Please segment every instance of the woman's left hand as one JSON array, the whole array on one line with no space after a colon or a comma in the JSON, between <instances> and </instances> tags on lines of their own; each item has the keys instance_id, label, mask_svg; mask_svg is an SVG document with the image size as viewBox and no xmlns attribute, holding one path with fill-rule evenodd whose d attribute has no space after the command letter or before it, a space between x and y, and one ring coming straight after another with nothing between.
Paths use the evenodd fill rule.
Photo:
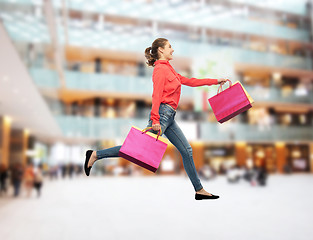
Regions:
<instances>
[{"instance_id":1,"label":"woman's left hand","mask_svg":"<svg viewBox=\"0 0 313 240\"><path fill-rule=\"evenodd\" d=\"M227 82L227 79L221 78L218 79L218 84L221 84L222 85Z\"/></svg>"}]
</instances>

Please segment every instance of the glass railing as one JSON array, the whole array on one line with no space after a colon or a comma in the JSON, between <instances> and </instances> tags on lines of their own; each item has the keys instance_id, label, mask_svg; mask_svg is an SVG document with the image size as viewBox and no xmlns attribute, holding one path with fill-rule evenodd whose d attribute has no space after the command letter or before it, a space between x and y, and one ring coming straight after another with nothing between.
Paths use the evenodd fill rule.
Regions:
<instances>
[{"instance_id":1,"label":"glass railing","mask_svg":"<svg viewBox=\"0 0 313 240\"><path fill-rule=\"evenodd\" d=\"M80 10L94 11L98 11L103 12L106 8L108 13L116 13L114 6L120 6L124 4L124 7L121 7L120 12L124 12L137 9L143 8L142 11L146 10L147 14L152 12L155 8L144 6L141 5L149 5L144 2L159 3L159 0L146 1L140 0L126 1L107 0L105 1L95 1L90 4L84 4L84 1L80 0L71 0L67 2L69 8L76 8ZM309 0L278 0L274 1L266 0L261 1L249 0L232 0L223 2L232 2L241 4L247 4L258 7L277 10L291 13L301 15L306 15L306 4ZM0 2L9 3L17 3L27 5L42 5L42 1L28 0L0 0ZM163 1L161 7L171 7L172 3L173 7L178 7L182 5L182 3L177 3L169 1ZM55 6L61 7L62 0L54 0ZM131 16L136 16L140 14L140 12L130 12ZM134 7L130 9L129 5ZM197 5L197 4L190 3L190 4ZM221 8L222 4L218 7ZM170 14L170 12L166 14Z\"/></svg>"},{"instance_id":2,"label":"glass railing","mask_svg":"<svg viewBox=\"0 0 313 240\"><path fill-rule=\"evenodd\" d=\"M29 71L31 75L33 80L38 87L43 88L59 88L60 86L59 78L57 72L54 70L47 69L41 68L30 68Z\"/></svg>"},{"instance_id":3,"label":"glass railing","mask_svg":"<svg viewBox=\"0 0 313 240\"><path fill-rule=\"evenodd\" d=\"M290 103L309 103L307 104L313 103L313 94L312 90L309 90L305 89L301 91L298 91L301 93L297 93L297 90L293 90L293 91L287 94L284 94L282 90L276 87L264 88L260 86L244 86L247 91L255 101L263 101Z\"/></svg>"},{"instance_id":4,"label":"glass railing","mask_svg":"<svg viewBox=\"0 0 313 240\"><path fill-rule=\"evenodd\" d=\"M228 54L232 61L237 62L260 65L265 66L298 69L313 70L313 65L312 60L309 56L305 57L278 54L271 52L267 52L248 50L249 42L246 42L242 45L234 47L231 42L227 43L221 43L218 41L212 43L200 41L196 41L186 38L181 39L177 38L173 35L172 45L175 50L175 55L190 58L198 58L202 56L208 56L219 53L222 51ZM151 33L134 33L127 31L114 32L113 30L102 30L92 29L68 28L69 45L85 47L91 47L122 51L143 54L145 48L151 45L154 39ZM5 18L4 21L5 26L11 38L16 42L43 43L49 43L50 39L46 28L42 26L42 19L37 19L33 16L28 23ZM64 32L60 26L59 31L60 42L64 44Z\"/></svg>"},{"instance_id":5,"label":"glass railing","mask_svg":"<svg viewBox=\"0 0 313 240\"><path fill-rule=\"evenodd\" d=\"M183 24L192 27L206 27L243 33L253 34L302 41L309 41L309 31L280 26L254 21L249 18L250 16L243 7L232 9L221 4L212 4L194 8L194 10L189 10L193 8L187 1L173 5L166 1L161 4L157 1L151 3L141 2L121 2L113 0L110 0L103 3L97 2L94 4L87 3L83 1L70 1L68 8L83 11L87 10L104 14L112 14L127 17L164 22L164 21L175 24ZM305 3L294 1L292 5L299 5L301 6L295 9L305 9ZM62 8L61 2L57 1L54 5L58 8ZM273 5L274 10L278 5L285 5L282 3ZM267 4L267 5L270 10L270 4ZM163 11L165 7L167 11ZM158 12L158 14L153 13Z\"/></svg>"},{"instance_id":6,"label":"glass railing","mask_svg":"<svg viewBox=\"0 0 313 240\"><path fill-rule=\"evenodd\" d=\"M313 70L312 61L310 57L305 57L285 55L267 52L248 50L240 47L236 47L224 44L213 44L201 42L196 42L176 39L172 39L171 43L175 51L174 55L191 58L198 58L212 56L217 56L221 52L229 56L227 60L231 60L235 63L237 62L265 66L287 68L296 69ZM150 46L154 39L152 36L145 35L133 36L127 33L114 34L114 36L108 32L98 33L88 30L75 30L76 34L72 33L72 44L83 47L87 46L123 51L132 51L143 54L144 48ZM88 39L83 40L83 36L89 35ZM100 41L95 39L105 39L105 41Z\"/></svg>"},{"instance_id":7,"label":"glass railing","mask_svg":"<svg viewBox=\"0 0 313 240\"><path fill-rule=\"evenodd\" d=\"M65 73L66 87L73 90L74 89L90 91L104 91L120 93L141 94L152 96L153 85L151 77L141 77L127 76L108 74L100 74L84 73L72 71L66 71ZM54 70L31 68L30 72L36 85L41 88L56 88L60 86L59 80L58 76ZM193 89L187 86L182 86L182 95L192 97L193 95Z\"/></svg>"},{"instance_id":8,"label":"glass railing","mask_svg":"<svg viewBox=\"0 0 313 240\"><path fill-rule=\"evenodd\" d=\"M281 126L275 125L266 127L264 126L257 126L239 123L227 122L223 124L215 123L195 123L200 125L200 139L206 141L292 141L313 140L313 136L312 127L288 126ZM85 137L98 139L102 139L125 138L127 135L132 125L136 126L142 129L146 127L148 123L147 119L119 118L95 118L76 116L57 116L56 118L65 136L70 137Z\"/></svg>"},{"instance_id":9,"label":"glass railing","mask_svg":"<svg viewBox=\"0 0 313 240\"><path fill-rule=\"evenodd\" d=\"M254 6L260 7L262 8L273 9L277 10L291 13L301 15L306 15L306 6L307 0L283 0L270 1L268 0L264 1L246 0L232 0L229 2L236 2L242 4L248 4Z\"/></svg>"},{"instance_id":10,"label":"glass railing","mask_svg":"<svg viewBox=\"0 0 313 240\"><path fill-rule=\"evenodd\" d=\"M67 88L71 89L92 90L109 91L118 92L133 93L152 94L152 88L153 90L152 82L151 78L137 77L131 76L127 76L108 74L100 74L84 73L78 72L66 71L65 75Z\"/></svg>"},{"instance_id":11,"label":"glass railing","mask_svg":"<svg viewBox=\"0 0 313 240\"><path fill-rule=\"evenodd\" d=\"M277 125L261 126L251 125L239 123L226 123L221 124L209 123L200 123L201 139L205 140L222 141L293 141L312 140L313 136L312 127L308 126L287 126Z\"/></svg>"},{"instance_id":12,"label":"glass railing","mask_svg":"<svg viewBox=\"0 0 313 240\"><path fill-rule=\"evenodd\" d=\"M125 76L109 74L100 74L84 73L73 71L65 71L66 87L70 89L76 89L88 91L104 91L120 93L139 94L147 95L151 96L153 88L151 77L143 77ZM297 95L295 90L288 95L285 95L280 89L272 87L270 88L265 88L258 86L245 86L245 88L254 100L254 101L275 102L313 103L313 92L308 90ZM56 88L60 86L57 74L54 70L31 68L30 72L36 85L41 88ZM182 85L182 96L193 98L195 95L194 88Z\"/></svg>"},{"instance_id":13,"label":"glass railing","mask_svg":"<svg viewBox=\"0 0 313 240\"><path fill-rule=\"evenodd\" d=\"M77 116L56 116L56 119L60 126L62 130L64 135L68 137L84 137L101 139L124 138L126 137L132 125L136 126L143 129L148 125L148 121L143 119L119 118L96 118Z\"/></svg>"},{"instance_id":14,"label":"glass railing","mask_svg":"<svg viewBox=\"0 0 313 240\"><path fill-rule=\"evenodd\" d=\"M206 5L191 11L192 7L187 3L181 3L174 6L169 3L165 2L161 4L157 1L153 3L139 2L133 2L110 0L105 1L96 1L92 3L84 1L68 1L68 8L73 10L94 12L138 19L154 21L162 23L165 21L174 24L182 24L192 28L199 28L203 27L229 31L247 34L260 35L266 37L271 37L299 41L310 42L310 30L306 30L277 25L253 20L253 15L249 15L243 6L236 9L231 9L221 4L212 6ZM18 34L18 38L23 40L27 37L27 33L31 32L31 37L43 41L48 41L49 37L46 25L43 25L38 28L34 21L28 31L23 31L26 24L30 16L28 16L22 21L15 21L7 28L15 34L20 30L23 34ZM141 30L136 26L124 25L112 26L112 30L116 29L117 31L134 33ZM68 25L69 37L77 21L69 19ZM60 40L64 42L63 35L64 37L63 23L61 23L57 26L61 34L59 34ZM13 13L4 13L4 20L10 19L10 14L12 19L18 19ZM57 9L63 9L62 1L54 1L54 4ZM296 4L296 0L293 5L299 5L301 9L305 9L305 3L301 2ZM87 28L96 28L97 22L95 22ZM28 1L20 0L14 2L27 4ZM105 29L99 30L96 29L97 33ZM82 21L80 25L85 25ZM99 41L104 39L99 37ZM149 33L153 32L150 28ZM280 22L284 22L282 18ZM271 4L264 4L269 6ZM214 11L215 8L219 9ZM158 14L153 13L158 12Z\"/></svg>"}]
</instances>

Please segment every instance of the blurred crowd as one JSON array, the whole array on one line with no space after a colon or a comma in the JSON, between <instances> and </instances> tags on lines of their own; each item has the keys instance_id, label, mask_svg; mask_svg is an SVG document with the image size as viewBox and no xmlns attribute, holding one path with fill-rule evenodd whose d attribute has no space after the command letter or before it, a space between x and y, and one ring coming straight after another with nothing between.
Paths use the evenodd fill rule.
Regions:
<instances>
[{"instance_id":1,"label":"blurred crowd","mask_svg":"<svg viewBox=\"0 0 313 240\"><path fill-rule=\"evenodd\" d=\"M226 176L227 180L227 182L232 184L234 183L238 183L242 181L248 182L251 186L266 186L267 179L268 177L268 173L265 166L254 166L251 168L244 166L235 165L227 169L222 170ZM200 177L206 180L211 180L217 177L218 174L217 171L208 164L205 164L199 171L199 173Z\"/></svg>"},{"instance_id":2,"label":"blurred crowd","mask_svg":"<svg viewBox=\"0 0 313 240\"><path fill-rule=\"evenodd\" d=\"M43 166L41 163L36 165L31 162L24 168L22 163L14 163L10 168L6 168L4 164L0 164L0 196L2 197L7 196L18 197L22 195L28 198L34 196L35 191L35 196L40 197L44 179L52 181L66 178L70 179L84 176L83 171L83 166L80 164L75 164L71 163L48 166ZM225 176L228 183L233 184L241 182L245 182L253 186L266 186L269 174L264 164L258 166L249 164L242 166L236 164L228 167L220 166L220 169L216 170L211 164L205 163L198 171L200 178L207 181L213 180L220 175ZM112 166L103 164L97 164L92 175L107 176L134 176L143 175L142 168L134 164L129 164L123 167L118 165ZM176 175L186 174L184 169L178 169L168 172L168 173ZM156 176L166 174L166 169L164 163L156 173ZM288 174L292 173L291 167L286 164L283 169L283 174Z\"/></svg>"},{"instance_id":3,"label":"blurred crowd","mask_svg":"<svg viewBox=\"0 0 313 240\"><path fill-rule=\"evenodd\" d=\"M40 197L41 193L41 189L43 184L43 172L42 170L43 168L41 164L35 167L33 163L28 163L26 167L23 167L22 163L17 162L13 164L9 169L3 164L0 165L0 196L4 196L9 194L10 187L13 189L12 194L13 197L17 197L21 195L21 190L23 189L25 191L26 197L30 197L34 188L37 194L37 197Z\"/></svg>"},{"instance_id":4,"label":"blurred crowd","mask_svg":"<svg viewBox=\"0 0 313 240\"><path fill-rule=\"evenodd\" d=\"M49 178L51 180L57 179L60 177L64 179L65 177L72 178L76 176L82 175L82 166L79 164L62 164L49 167L46 167L42 164L35 164L31 162L24 167L22 163L17 162L12 165L8 168L4 164L0 164L0 196L7 196L18 197L22 195L29 198L29 197L33 196L33 192L36 192L36 196L39 197L41 196L41 190L43 186L43 182L45 178Z\"/></svg>"}]
</instances>

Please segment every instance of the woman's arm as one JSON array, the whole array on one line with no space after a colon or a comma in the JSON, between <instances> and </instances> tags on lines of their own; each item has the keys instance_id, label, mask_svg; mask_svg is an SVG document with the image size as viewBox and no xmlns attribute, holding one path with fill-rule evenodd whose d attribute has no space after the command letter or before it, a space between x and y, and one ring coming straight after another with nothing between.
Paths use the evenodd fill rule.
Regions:
<instances>
[{"instance_id":1,"label":"woman's arm","mask_svg":"<svg viewBox=\"0 0 313 240\"><path fill-rule=\"evenodd\" d=\"M187 78L178 74L179 77L182 84L185 85L193 87L203 86L208 85L215 85L219 84L219 80L217 79L212 79L208 78L204 79L191 78Z\"/></svg>"},{"instance_id":2,"label":"woman's arm","mask_svg":"<svg viewBox=\"0 0 313 240\"><path fill-rule=\"evenodd\" d=\"M166 78L165 70L164 69L159 67L160 68L155 69L153 73L152 80L153 78L153 88L152 101L152 105L151 116L152 124L160 124L159 119L160 119L159 112L159 108L162 98L164 87L165 82Z\"/></svg>"}]
</instances>

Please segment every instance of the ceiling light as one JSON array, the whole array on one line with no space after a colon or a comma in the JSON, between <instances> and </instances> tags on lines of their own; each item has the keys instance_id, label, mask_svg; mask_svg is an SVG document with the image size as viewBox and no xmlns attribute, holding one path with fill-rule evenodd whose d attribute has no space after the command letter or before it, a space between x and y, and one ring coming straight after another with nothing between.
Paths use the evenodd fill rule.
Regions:
<instances>
[{"instance_id":1,"label":"ceiling light","mask_svg":"<svg viewBox=\"0 0 313 240\"><path fill-rule=\"evenodd\" d=\"M16 94L20 93L19 92L19 90L18 89L14 89L12 92Z\"/></svg>"},{"instance_id":2,"label":"ceiling light","mask_svg":"<svg viewBox=\"0 0 313 240\"><path fill-rule=\"evenodd\" d=\"M9 81L9 77L6 75L3 76L3 81L5 82Z\"/></svg>"},{"instance_id":3,"label":"ceiling light","mask_svg":"<svg viewBox=\"0 0 313 240\"><path fill-rule=\"evenodd\" d=\"M4 121L9 124L12 122L12 118L8 116L4 116Z\"/></svg>"}]
</instances>

